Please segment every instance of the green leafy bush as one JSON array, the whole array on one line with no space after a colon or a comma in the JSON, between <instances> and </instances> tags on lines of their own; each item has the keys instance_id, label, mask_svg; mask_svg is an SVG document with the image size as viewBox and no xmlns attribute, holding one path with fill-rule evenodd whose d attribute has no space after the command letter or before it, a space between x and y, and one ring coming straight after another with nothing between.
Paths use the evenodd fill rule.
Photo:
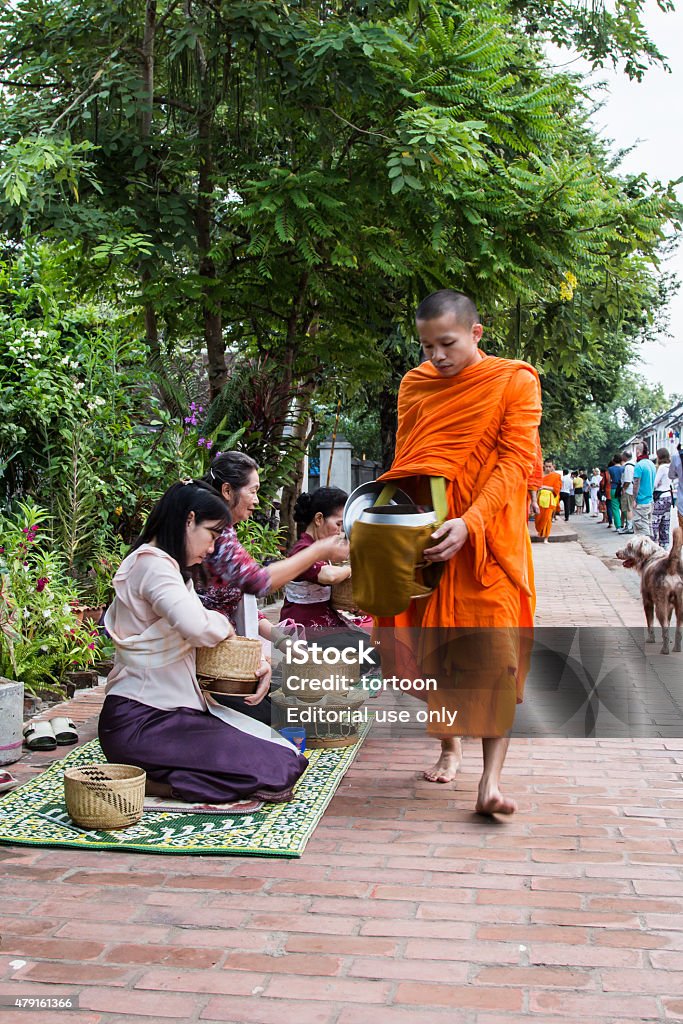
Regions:
<instances>
[{"instance_id":1,"label":"green leafy bush","mask_svg":"<svg viewBox=\"0 0 683 1024\"><path fill-rule=\"evenodd\" d=\"M31 503L18 503L16 514L0 518L0 674L23 681L28 694L59 685L67 671L88 667L98 658L100 642L98 630L81 622L77 615L78 599L75 584L68 574L64 558L50 547L46 530L47 514Z\"/></svg>"}]
</instances>

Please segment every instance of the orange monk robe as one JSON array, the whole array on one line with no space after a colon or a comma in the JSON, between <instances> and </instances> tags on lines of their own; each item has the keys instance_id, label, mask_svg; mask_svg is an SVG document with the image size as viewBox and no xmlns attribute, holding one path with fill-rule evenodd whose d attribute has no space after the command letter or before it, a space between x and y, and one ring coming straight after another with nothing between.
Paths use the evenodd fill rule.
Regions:
<instances>
[{"instance_id":1,"label":"orange monk robe","mask_svg":"<svg viewBox=\"0 0 683 1024\"><path fill-rule=\"evenodd\" d=\"M391 469L380 479L398 481L419 500L424 495L424 477L441 476L447 479L448 518L463 518L470 536L461 550L445 564L440 586L428 597L412 603L406 614L377 622L380 627L390 627L395 646L386 642L388 629L381 630L382 648L388 648L388 670L401 663L401 645L408 646L423 676L438 663L454 683L454 692L430 694L430 710L454 700L459 714L452 733L487 736L502 735L511 724L515 703L522 699L527 655L520 651L520 628L531 630L535 605L530 540L527 527L527 492L536 462L538 430L541 414L540 385L537 372L526 363L482 355L482 360L451 378L445 378L428 362L406 374L399 390L396 453ZM445 729L435 726L431 731L442 735ZM452 644L456 626L460 640Z\"/></svg>"},{"instance_id":2,"label":"orange monk robe","mask_svg":"<svg viewBox=\"0 0 683 1024\"><path fill-rule=\"evenodd\" d=\"M536 453L534 465L529 478L528 485L528 490L538 491L542 484L543 478L543 458L540 438L537 433L536 444Z\"/></svg>"},{"instance_id":3,"label":"orange monk robe","mask_svg":"<svg viewBox=\"0 0 683 1024\"><path fill-rule=\"evenodd\" d=\"M536 531L539 537L546 538L550 535L552 524L554 514L556 510L562 483L562 477L558 472L554 471L543 477L541 488L547 490L551 490L553 495L552 499L553 503L549 507L541 508L539 513L535 516L535 525Z\"/></svg>"}]
</instances>

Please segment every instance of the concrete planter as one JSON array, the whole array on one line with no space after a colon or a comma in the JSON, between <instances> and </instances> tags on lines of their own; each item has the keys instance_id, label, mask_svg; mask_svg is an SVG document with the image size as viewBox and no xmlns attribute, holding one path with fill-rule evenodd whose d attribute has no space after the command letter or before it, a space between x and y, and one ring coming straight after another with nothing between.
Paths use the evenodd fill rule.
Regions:
<instances>
[{"instance_id":1,"label":"concrete planter","mask_svg":"<svg viewBox=\"0 0 683 1024\"><path fill-rule=\"evenodd\" d=\"M19 760L22 753L22 733L24 698L24 683L0 677L0 765L10 764Z\"/></svg>"}]
</instances>

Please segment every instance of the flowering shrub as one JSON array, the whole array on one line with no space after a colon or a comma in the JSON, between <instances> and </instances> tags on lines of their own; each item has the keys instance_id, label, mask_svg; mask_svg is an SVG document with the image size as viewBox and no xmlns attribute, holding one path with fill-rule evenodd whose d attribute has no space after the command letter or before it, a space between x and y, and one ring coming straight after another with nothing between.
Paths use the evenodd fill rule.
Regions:
<instances>
[{"instance_id":1,"label":"flowering shrub","mask_svg":"<svg viewBox=\"0 0 683 1024\"><path fill-rule=\"evenodd\" d=\"M74 586L65 571L63 560L48 548L45 526L47 514L30 503L20 504L16 516L0 518L0 674L23 681L29 693L60 683L65 673L90 666L99 655L100 640L98 630L80 622L76 613L78 602Z\"/></svg>"}]
</instances>

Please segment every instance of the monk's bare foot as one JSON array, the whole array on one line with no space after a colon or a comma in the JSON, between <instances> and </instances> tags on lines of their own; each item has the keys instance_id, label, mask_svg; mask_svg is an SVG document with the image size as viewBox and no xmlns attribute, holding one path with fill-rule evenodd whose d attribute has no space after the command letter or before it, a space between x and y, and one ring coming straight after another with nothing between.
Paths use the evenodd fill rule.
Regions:
<instances>
[{"instance_id":1,"label":"monk's bare foot","mask_svg":"<svg viewBox=\"0 0 683 1024\"><path fill-rule=\"evenodd\" d=\"M517 805L514 800L504 797L499 788L496 787L484 790L480 789L477 802L475 809L475 813L486 815L502 814L509 815L513 814L517 809Z\"/></svg>"},{"instance_id":2,"label":"monk's bare foot","mask_svg":"<svg viewBox=\"0 0 683 1024\"><path fill-rule=\"evenodd\" d=\"M437 783L446 783L451 782L455 779L462 760L460 745L456 749L448 750L442 750L441 755L433 768L424 771L423 778L427 781Z\"/></svg>"}]
</instances>

